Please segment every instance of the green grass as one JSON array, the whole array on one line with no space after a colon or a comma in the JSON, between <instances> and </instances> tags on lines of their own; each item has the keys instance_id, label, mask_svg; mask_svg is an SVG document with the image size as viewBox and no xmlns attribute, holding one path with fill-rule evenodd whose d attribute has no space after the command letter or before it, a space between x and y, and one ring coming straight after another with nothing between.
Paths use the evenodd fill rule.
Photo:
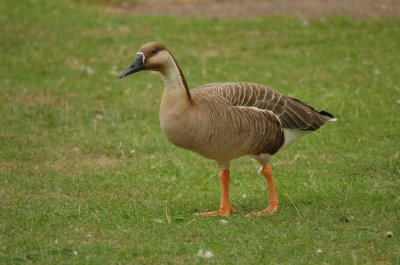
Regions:
<instances>
[{"instance_id":1,"label":"green grass","mask_svg":"<svg viewBox=\"0 0 400 265\"><path fill-rule=\"evenodd\" d=\"M0 264L36 263L40 264L400 264L400 128L399 124L400 98L400 18L355 19L346 17L307 19L292 17L255 18L250 20L133 16L123 16L74 1L0 1L0 103ZM335 114L339 121L328 125L275 156L272 163L282 208L278 214L261 218L245 218L248 212L266 207L268 197L266 183L257 173L257 164L248 157L232 162L231 198L239 213L227 218L195 218L190 213L218 207L220 192L217 167L214 163L170 144L162 134L158 122L158 108L163 88L162 78L153 73L141 73L123 80L116 79L116 73L124 68L142 44L155 39L164 42L177 58L191 87L214 81L251 81L268 85ZM199 257L200 250L213 252L212 258ZM384 235L389 230L394 234L391 238Z\"/></svg>"}]
</instances>

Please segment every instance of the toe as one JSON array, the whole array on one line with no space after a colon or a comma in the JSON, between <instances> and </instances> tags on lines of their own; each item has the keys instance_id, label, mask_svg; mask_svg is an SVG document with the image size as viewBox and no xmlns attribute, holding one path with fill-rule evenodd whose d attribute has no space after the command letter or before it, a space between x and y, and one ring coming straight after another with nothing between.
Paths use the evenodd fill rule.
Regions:
<instances>
[{"instance_id":1,"label":"toe","mask_svg":"<svg viewBox=\"0 0 400 265\"><path fill-rule=\"evenodd\" d=\"M231 207L227 209L223 208L217 211L203 212L198 212L193 214L193 215L198 216L228 216L232 213L237 211L232 207Z\"/></svg>"},{"instance_id":2,"label":"toe","mask_svg":"<svg viewBox=\"0 0 400 265\"><path fill-rule=\"evenodd\" d=\"M275 213L278 211L278 206L276 205L270 205L269 207L261 211L254 211L247 215L248 216L263 216Z\"/></svg>"}]
</instances>

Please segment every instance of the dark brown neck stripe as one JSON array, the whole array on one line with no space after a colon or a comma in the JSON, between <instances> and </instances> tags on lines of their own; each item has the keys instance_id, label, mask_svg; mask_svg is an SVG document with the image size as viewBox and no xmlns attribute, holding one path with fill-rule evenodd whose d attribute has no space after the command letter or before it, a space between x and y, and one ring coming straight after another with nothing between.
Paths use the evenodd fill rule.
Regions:
<instances>
[{"instance_id":1,"label":"dark brown neck stripe","mask_svg":"<svg viewBox=\"0 0 400 265\"><path fill-rule=\"evenodd\" d=\"M193 100L191 98L191 96L187 82L181 69L179 65L172 54L170 53L179 71L180 76L183 84L185 88L188 99L189 101Z\"/></svg>"}]
</instances>

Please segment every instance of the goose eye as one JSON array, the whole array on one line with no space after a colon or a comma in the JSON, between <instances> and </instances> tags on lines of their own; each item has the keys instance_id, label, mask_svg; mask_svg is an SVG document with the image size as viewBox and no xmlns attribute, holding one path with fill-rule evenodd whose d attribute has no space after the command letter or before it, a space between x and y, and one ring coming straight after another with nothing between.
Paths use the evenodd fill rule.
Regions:
<instances>
[{"instance_id":1,"label":"goose eye","mask_svg":"<svg viewBox=\"0 0 400 265\"><path fill-rule=\"evenodd\" d=\"M151 52L152 55L154 55L159 51L156 49L152 49Z\"/></svg>"}]
</instances>

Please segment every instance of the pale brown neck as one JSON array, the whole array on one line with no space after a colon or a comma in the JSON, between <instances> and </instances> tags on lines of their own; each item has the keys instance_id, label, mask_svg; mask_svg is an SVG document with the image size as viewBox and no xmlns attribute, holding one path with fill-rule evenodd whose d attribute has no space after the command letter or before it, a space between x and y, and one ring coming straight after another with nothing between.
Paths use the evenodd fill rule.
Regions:
<instances>
[{"instance_id":1,"label":"pale brown neck","mask_svg":"<svg viewBox=\"0 0 400 265\"><path fill-rule=\"evenodd\" d=\"M168 93L174 91L173 94L185 93L183 94L185 94L188 101L191 102L191 95L186 81L182 71L172 55L170 55L170 59L167 66L163 68L161 72L164 78L165 92L163 93ZM178 91L174 90L179 90L179 93Z\"/></svg>"}]
</instances>

